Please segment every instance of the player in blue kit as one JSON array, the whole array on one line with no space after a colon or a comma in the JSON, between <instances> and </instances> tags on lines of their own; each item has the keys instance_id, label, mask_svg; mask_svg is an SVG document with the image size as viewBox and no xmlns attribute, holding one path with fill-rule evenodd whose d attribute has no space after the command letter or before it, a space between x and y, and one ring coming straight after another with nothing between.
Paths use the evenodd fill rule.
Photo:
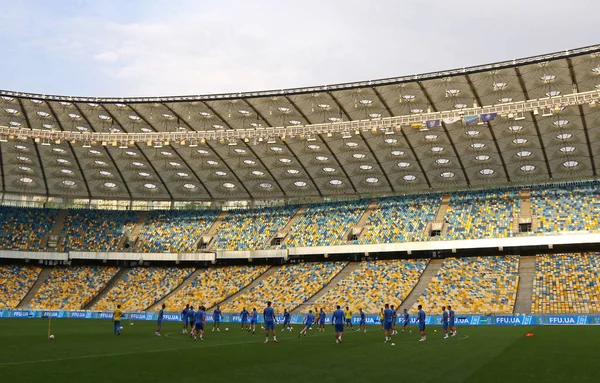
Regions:
<instances>
[{"instance_id":1,"label":"player in blue kit","mask_svg":"<svg viewBox=\"0 0 600 383\"><path fill-rule=\"evenodd\" d=\"M326 313L325 313L323 308L321 308L319 314L319 332L325 332Z\"/></svg>"},{"instance_id":2,"label":"player in blue kit","mask_svg":"<svg viewBox=\"0 0 600 383\"><path fill-rule=\"evenodd\" d=\"M256 324L258 320L258 314L256 308L254 308L252 312L250 314L250 326L248 330L249 332L252 331L252 334L255 334L256 326Z\"/></svg>"},{"instance_id":3,"label":"player in blue kit","mask_svg":"<svg viewBox=\"0 0 600 383\"><path fill-rule=\"evenodd\" d=\"M398 334L396 330L397 312L393 305L390 305L390 309L391 309L393 313L392 318L392 330L391 335L396 335Z\"/></svg>"},{"instance_id":4,"label":"player in blue kit","mask_svg":"<svg viewBox=\"0 0 600 383\"><path fill-rule=\"evenodd\" d=\"M343 310L341 310L341 306L337 304L337 308L333 313L331 322L335 329L336 337L336 343L342 343L342 337L344 330L344 325L346 321L346 318Z\"/></svg>"},{"instance_id":5,"label":"player in blue kit","mask_svg":"<svg viewBox=\"0 0 600 383\"><path fill-rule=\"evenodd\" d=\"M183 327L182 334L186 334L188 330L188 314L190 306L189 304L186 304L185 308L182 310L181 314L181 318L183 322Z\"/></svg>"},{"instance_id":6,"label":"player in blue kit","mask_svg":"<svg viewBox=\"0 0 600 383\"><path fill-rule=\"evenodd\" d=\"M359 324L359 333L361 329L363 329L365 334L367 332L366 325L366 315L362 308L359 308L360 323Z\"/></svg>"},{"instance_id":7,"label":"player in blue kit","mask_svg":"<svg viewBox=\"0 0 600 383\"><path fill-rule=\"evenodd\" d=\"M290 313L286 310L288 309L284 309L283 318L283 331L287 330L286 329L291 331L290 321L291 317Z\"/></svg>"},{"instance_id":8,"label":"player in blue kit","mask_svg":"<svg viewBox=\"0 0 600 383\"><path fill-rule=\"evenodd\" d=\"M447 311L445 306L442 306L442 327L445 335L443 339L447 339L449 338L448 334L449 320L449 315Z\"/></svg>"},{"instance_id":9,"label":"player in blue kit","mask_svg":"<svg viewBox=\"0 0 600 383\"><path fill-rule=\"evenodd\" d=\"M407 310L408 309L404 309L404 313L403 316L404 322L403 326L402 333L404 333L406 328L408 327L410 335L411 333L412 335L412 330L410 327L410 315Z\"/></svg>"},{"instance_id":10,"label":"player in blue kit","mask_svg":"<svg viewBox=\"0 0 600 383\"><path fill-rule=\"evenodd\" d=\"M315 316L312 312L312 310L309 310L309 312L304 319L303 322L305 325L304 329L299 333L298 337L302 336L302 335L306 336L308 332L315 320Z\"/></svg>"},{"instance_id":11,"label":"player in blue kit","mask_svg":"<svg viewBox=\"0 0 600 383\"><path fill-rule=\"evenodd\" d=\"M264 309L263 314L265 323L266 339L264 343L269 343L269 332L270 330L273 336L274 343L278 343L276 336L276 330L275 326L276 322L276 318L274 310L271 306L271 302L269 301L266 308Z\"/></svg>"},{"instance_id":12,"label":"player in blue kit","mask_svg":"<svg viewBox=\"0 0 600 383\"><path fill-rule=\"evenodd\" d=\"M205 310L204 306L200 306L198 310L198 311L195 312L194 317L195 321L194 328L194 333L193 337L195 341L199 338L202 342L203 341L203 337L205 322Z\"/></svg>"},{"instance_id":13,"label":"player in blue kit","mask_svg":"<svg viewBox=\"0 0 600 383\"><path fill-rule=\"evenodd\" d=\"M389 304L385 303L384 314L384 327L385 343L391 342L392 329L393 317L393 312L390 308Z\"/></svg>"},{"instance_id":14,"label":"player in blue kit","mask_svg":"<svg viewBox=\"0 0 600 383\"><path fill-rule=\"evenodd\" d=\"M156 330L154 334L155 336L159 336L161 335L160 332L161 331L164 314L164 310L166 307L167 306L163 303L161 308L159 311L157 321L157 326Z\"/></svg>"},{"instance_id":15,"label":"player in blue kit","mask_svg":"<svg viewBox=\"0 0 600 383\"><path fill-rule=\"evenodd\" d=\"M187 313L187 323L188 323L191 330L189 333L189 337L191 338L193 337L195 322L195 313L193 305L192 307L191 305Z\"/></svg>"},{"instance_id":16,"label":"player in blue kit","mask_svg":"<svg viewBox=\"0 0 600 383\"><path fill-rule=\"evenodd\" d=\"M450 305L448 305L449 323L449 327L451 335L451 336L455 337L457 333L455 323L455 313L452 309Z\"/></svg>"},{"instance_id":17,"label":"player in blue kit","mask_svg":"<svg viewBox=\"0 0 600 383\"><path fill-rule=\"evenodd\" d=\"M426 334L425 329L426 315L422 308L422 305L418 305L418 309L419 309L417 316L417 321L419 326L419 330L421 335L419 342L423 342L426 341Z\"/></svg>"},{"instance_id":18,"label":"player in blue kit","mask_svg":"<svg viewBox=\"0 0 600 383\"><path fill-rule=\"evenodd\" d=\"M213 326L212 331L214 332L216 328L219 333L220 331L220 324L222 319L222 315L219 304L214 311L213 316Z\"/></svg>"},{"instance_id":19,"label":"player in blue kit","mask_svg":"<svg viewBox=\"0 0 600 383\"><path fill-rule=\"evenodd\" d=\"M241 329L242 331L246 330L248 325L247 325L249 314L245 307L244 307L241 313L240 312L241 322Z\"/></svg>"}]
</instances>

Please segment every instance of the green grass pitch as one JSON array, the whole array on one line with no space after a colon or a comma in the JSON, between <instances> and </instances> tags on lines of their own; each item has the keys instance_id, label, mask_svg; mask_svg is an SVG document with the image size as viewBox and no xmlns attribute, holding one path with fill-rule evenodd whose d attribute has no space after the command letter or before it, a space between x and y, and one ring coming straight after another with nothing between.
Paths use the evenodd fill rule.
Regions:
<instances>
[{"instance_id":1,"label":"green grass pitch","mask_svg":"<svg viewBox=\"0 0 600 383\"><path fill-rule=\"evenodd\" d=\"M429 326L427 343L418 343L418 333L394 335L395 347L384 343L381 328L372 325L366 334L349 331L345 333L343 344L335 344L332 326L327 326L325 334L312 330L307 337L298 338L299 325L294 325L294 332L279 332L279 344L263 344L264 335L261 330L254 335L240 331L239 324L222 324L231 328L229 332L214 333L207 331L204 342L195 342L181 334L181 324L165 323L162 337L153 337L154 322L123 323L124 329L121 336L112 335L112 322L88 320L52 320L52 333L56 338L52 341L47 339L47 320L0 319L0 375L2 382L156 382L255 382L267 380L274 382L380 382L384 379L417 382L553 382L600 382L598 347L600 343L600 327L458 327L458 337L443 341L441 329ZM524 337L527 331L533 332L535 337Z\"/></svg>"}]
</instances>

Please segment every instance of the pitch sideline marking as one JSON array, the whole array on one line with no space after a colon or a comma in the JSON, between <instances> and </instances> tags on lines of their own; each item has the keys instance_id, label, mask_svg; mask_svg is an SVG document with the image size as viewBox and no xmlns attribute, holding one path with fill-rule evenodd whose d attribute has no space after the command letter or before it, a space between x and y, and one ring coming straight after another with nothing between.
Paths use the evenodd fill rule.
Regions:
<instances>
[{"instance_id":1,"label":"pitch sideline marking","mask_svg":"<svg viewBox=\"0 0 600 383\"><path fill-rule=\"evenodd\" d=\"M89 355L69 357L49 359L45 359L25 361L4 362L0 362L0 367L5 366L41 363L47 363L71 360L91 359L96 358L135 355L136 354L147 354L171 351L188 350L198 348L205 348L235 345L257 343L254 339L253 341L237 342L214 344L208 344L186 347L174 347L161 349L113 353ZM469 334L455 340L453 341L465 340L469 338ZM435 342L443 342L444 338L435 340L427 341L428 343ZM165 337L172 339L177 339L170 336L166 332ZM313 336L325 336L326 334L317 334ZM295 337L286 337L282 339L292 339ZM403 341L402 344L409 344ZM329 332L327 335L332 335Z\"/></svg>"}]
</instances>

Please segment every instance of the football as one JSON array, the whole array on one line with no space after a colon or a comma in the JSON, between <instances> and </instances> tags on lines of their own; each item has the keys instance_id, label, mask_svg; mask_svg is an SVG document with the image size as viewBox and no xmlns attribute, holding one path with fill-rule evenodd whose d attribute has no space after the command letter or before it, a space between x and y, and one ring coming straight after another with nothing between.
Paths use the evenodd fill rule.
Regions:
<instances>
[{"instance_id":1,"label":"football","mask_svg":"<svg viewBox=\"0 0 600 383\"><path fill-rule=\"evenodd\" d=\"M50 335L49 338L50 340L54 340L55 336L54 338L54 335Z\"/></svg>"},{"instance_id":2,"label":"football","mask_svg":"<svg viewBox=\"0 0 600 383\"><path fill-rule=\"evenodd\" d=\"M123 330L123 326L120 326L120 330Z\"/></svg>"},{"instance_id":3,"label":"football","mask_svg":"<svg viewBox=\"0 0 600 383\"><path fill-rule=\"evenodd\" d=\"M229 328L225 328L225 331L228 332L229 330Z\"/></svg>"},{"instance_id":4,"label":"football","mask_svg":"<svg viewBox=\"0 0 600 383\"><path fill-rule=\"evenodd\" d=\"M132 326L135 324L132 322L129 324Z\"/></svg>"}]
</instances>

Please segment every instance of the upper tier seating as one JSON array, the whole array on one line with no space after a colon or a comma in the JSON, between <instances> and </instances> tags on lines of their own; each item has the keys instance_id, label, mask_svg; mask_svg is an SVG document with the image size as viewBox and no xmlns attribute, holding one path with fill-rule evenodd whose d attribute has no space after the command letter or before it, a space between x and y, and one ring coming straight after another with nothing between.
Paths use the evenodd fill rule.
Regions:
<instances>
[{"instance_id":1,"label":"upper tier seating","mask_svg":"<svg viewBox=\"0 0 600 383\"><path fill-rule=\"evenodd\" d=\"M518 274L519 256L503 256L470 257L464 258L447 258L440 269L427 287L424 293L417 301L411 310L415 313L418 304L422 304L424 310L430 314L439 314L442 306L451 305L456 313L467 314L501 314L512 313L515 303L518 284Z\"/></svg>"},{"instance_id":2,"label":"upper tier seating","mask_svg":"<svg viewBox=\"0 0 600 383\"><path fill-rule=\"evenodd\" d=\"M428 223L434 220L441 201L441 195L422 195L420 196L398 197L383 198L378 200L365 225L365 230L363 236L359 241L361 243L383 243L406 242L420 241L424 240L428 237L425 232Z\"/></svg>"},{"instance_id":3,"label":"upper tier seating","mask_svg":"<svg viewBox=\"0 0 600 383\"><path fill-rule=\"evenodd\" d=\"M165 303L172 311L176 311L179 307L182 310L186 303L196 307L203 305L207 308L212 307L218 303L223 301L248 285L267 270L268 266L261 265L259 266L229 266L208 268L202 271L188 284L167 299Z\"/></svg>"},{"instance_id":4,"label":"upper tier seating","mask_svg":"<svg viewBox=\"0 0 600 383\"><path fill-rule=\"evenodd\" d=\"M345 243L344 235L350 227L356 225L368 205L368 201L363 200L359 201L345 202L314 205L308 205L301 217L296 221L292 228L290 233L285 240L282 247L318 246L337 245Z\"/></svg>"},{"instance_id":5,"label":"upper tier seating","mask_svg":"<svg viewBox=\"0 0 600 383\"><path fill-rule=\"evenodd\" d=\"M600 313L600 254L594 253L561 254L543 255L536 256L536 271L533 288L532 312L539 313Z\"/></svg>"},{"instance_id":6,"label":"upper tier seating","mask_svg":"<svg viewBox=\"0 0 600 383\"><path fill-rule=\"evenodd\" d=\"M512 219L514 214L519 212L520 198L517 191L479 191L477 192L464 192L452 194L451 199L446 215L448 222L448 230L446 235L439 238L446 240L457 240L483 238L499 238L512 236Z\"/></svg>"},{"instance_id":7,"label":"upper tier seating","mask_svg":"<svg viewBox=\"0 0 600 383\"><path fill-rule=\"evenodd\" d=\"M532 189L531 195L532 209L532 213L538 217L538 233L550 232L573 231L579 231L584 230L597 232L600 228L599 218L600 216L600 182L588 182L586 183L575 183L564 185L559 188L555 186L538 186Z\"/></svg>"},{"instance_id":8,"label":"upper tier seating","mask_svg":"<svg viewBox=\"0 0 600 383\"><path fill-rule=\"evenodd\" d=\"M98 266L58 266L53 269L51 273L41 286L31 301L29 305L31 309L64 310L80 310L96 296L106 285L117 272L118 268L114 267Z\"/></svg>"},{"instance_id":9,"label":"upper tier seating","mask_svg":"<svg viewBox=\"0 0 600 383\"><path fill-rule=\"evenodd\" d=\"M33 266L9 265L2 265L0 268L0 309L15 309L36 281L41 271L41 267Z\"/></svg>"},{"instance_id":10,"label":"upper tier seating","mask_svg":"<svg viewBox=\"0 0 600 383\"><path fill-rule=\"evenodd\" d=\"M60 247L61 251L75 250L76 251L97 251L101 252L110 251L118 251L118 244L125 234L129 233L135 225L139 213L135 211L117 211L95 210L71 210L65 220L65 225L64 229L65 239Z\"/></svg>"},{"instance_id":11,"label":"upper tier seating","mask_svg":"<svg viewBox=\"0 0 600 383\"><path fill-rule=\"evenodd\" d=\"M20 208L14 207L2 206L0 209L0 248L10 250L38 250L41 248L43 239L52 229L58 210L54 209Z\"/></svg>"},{"instance_id":12,"label":"upper tier seating","mask_svg":"<svg viewBox=\"0 0 600 383\"><path fill-rule=\"evenodd\" d=\"M118 304L122 304L122 309L128 311L144 311L164 297L184 281L194 270L193 268L163 267L135 267L128 270L123 276L104 297L94 304L93 309L100 310L111 311L115 309ZM179 308L173 308L169 307L168 310L176 310Z\"/></svg>"},{"instance_id":13,"label":"upper tier seating","mask_svg":"<svg viewBox=\"0 0 600 383\"><path fill-rule=\"evenodd\" d=\"M193 252L197 250L195 246L201 236L206 233L217 217L217 212L213 211L150 211L138 237L138 241L135 251L144 252Z\"/></svg>"},{"instance_id":14,"label":"upper tier seating","mask_svg":"<svg viewBox=\"0 0 600 383\"><path fill-rule=\"evenodd\" d=\"M283 308L290 311L304 302L320 290L338 273L342 270L346 263L342 262L315 262L313 263L286 264L270 276L263 280L255 287L245 292L232 301L222 307L222 311L238 313L245 307L250 311L254 307L261 312L267 301L271 301L277 312L283 312Z\"/></svg>"},{"instance_id":15,"label":"upper tier seating","mask_svg":"<svg viewBox=\"0 0 600 383\"><path fill-rule=\"evenodd\" d=\"M357 313L360 307L367 313L378 313L385 303L392 304L399 307L418 281L429 260L381 260L379 261L363 261L358 268L334 286L322 297L314 303L319 308L324 308L326 312L331 313L337 304L344 307L348 306L353 313Z\"/></svg>"},{"instance_id":16,"label":"upper tier seating","mask_svg":"<svg viewBox=\"0 0 600 383\"><path fill-rule=\"evenodd\" d=\"M294 214L298 210L298 206L288 206L284 207L280 207L257 209L234 211L230 211L227 217L221 223L217 231L216 237L213 244L213 248L228 250L250 250L265 249L270 247L269 240L280 230L284 228L287 223Z\"/></svg>"}]
</instances>

